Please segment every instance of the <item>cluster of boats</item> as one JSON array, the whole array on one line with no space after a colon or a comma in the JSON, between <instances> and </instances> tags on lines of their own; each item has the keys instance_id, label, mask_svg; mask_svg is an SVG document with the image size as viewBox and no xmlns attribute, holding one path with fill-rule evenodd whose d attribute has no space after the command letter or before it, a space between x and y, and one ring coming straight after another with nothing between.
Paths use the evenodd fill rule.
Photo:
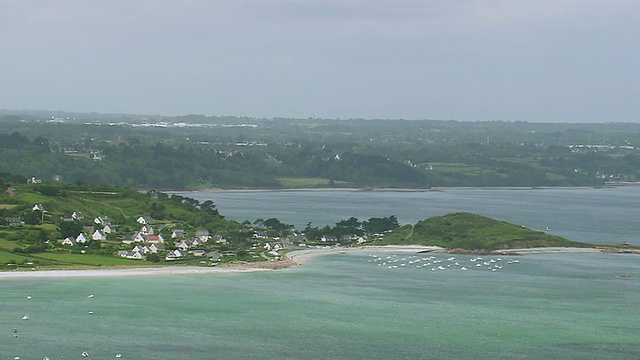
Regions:
<instances>
[{"instance_id":1,"label":"cluster of boats","mask_svg":"<svg viewBox=\"0 0 640 360\"><path fill-rule=\"evenodd\" d=\"M408 256L394 254L385 256L376 255L372 255L368 262L377 264L377 266L392 269L410 268L421 269L427 269L433 271L455 270L466 271L472 269L487 269L491 271L497 271L503 268L504 264L517 264L520 260L508 259L504 259L500 257L484 259L483 257L475 257L467 259L459 259L453 256L445 258L439 258L433 255L428 256L412 255Z\"/></svg>"}]
</instances>

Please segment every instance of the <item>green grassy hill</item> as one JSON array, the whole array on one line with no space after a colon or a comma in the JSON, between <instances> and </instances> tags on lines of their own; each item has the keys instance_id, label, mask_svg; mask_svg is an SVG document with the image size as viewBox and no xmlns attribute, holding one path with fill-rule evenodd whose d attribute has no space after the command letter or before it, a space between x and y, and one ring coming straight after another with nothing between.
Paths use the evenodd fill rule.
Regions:
<instances>
[{"instance_id":1,"label":"green grassy hill","mask_svg":"<svg viewBox=\"0 0 640 360\"><path fill-rule=\"evenodd\" d=\"M224 238L226 242L204 244L196 248L208 251L232 251L237 254L249 247L252 233L250 229L234 221L227 220L220 215L211 201L200 203L195 199L151 191L144 193L122 188L82 183L30 184L20 183L0 177L0 183L4 183L0 193L0 268L9 269L20 267L55 267L132 265L140 267L140 261L118 257L118 251L130 251L136 244L126 245L121 241L126 237L131 237L140 231L141 225L136 220L143 216L153 219L153 226L156 235L160 234L165 240L166 249L151 258L163 260L166 251L175 249L171 235L173 230L182 229L186 238L193 237L198 229L207 229L211 236L218 235ZM108 218L112 231L105 239L75 246L62 245L61 241L67 237L76 237L80 232L91 236L93 231L104 228L93 221L96 217ZM72 213L82 213L83 219L71 219ZM15 224L12 220L20 219L21 223ZM197 264L199 259L193 259Z\"/></svg>"},{"instance_id":2,"label":"green grassy hill","mask_svg":"<svg viewBox=\"0 0 640 360\"><path fill-rule=\"evenodd\" d=\"M420 221L413 226L407 225L400 228L385 236L383 240L376 244L410 244L438 246L450 249L479 250L490 250L539 247L587 247L592 245L574 242L561 237L549 235L539 231L535 231L524 227L488 218L480 215L460 212L431 218Z\"/></svg>"}]
</instances>

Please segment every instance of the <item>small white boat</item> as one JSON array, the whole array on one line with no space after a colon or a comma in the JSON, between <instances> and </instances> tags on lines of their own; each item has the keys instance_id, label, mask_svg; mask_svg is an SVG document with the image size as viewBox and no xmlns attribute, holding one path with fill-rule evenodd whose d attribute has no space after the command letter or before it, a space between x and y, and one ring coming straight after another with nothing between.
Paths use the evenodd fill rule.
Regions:
<instances>
[{"instance_id":1,"label":"small white boat","mask_svg":"<svg viewBox=\"0 0 640 360\"><path fill-rule=\"evenodd\" d=\"M89 356L88 352L85 351L81 353L82 357L89 357Z\"/></svg>"},{"instance_id":2,"label":"small white boat","mask_svg":"<svg viewBox=\"0 0 640 360\"><path fill-rule=\"evenodd\" d=\"M25 316L22 316L21 320L29 320L29 316L27 315L23 315Z\"/></svg>"}]
</instances>

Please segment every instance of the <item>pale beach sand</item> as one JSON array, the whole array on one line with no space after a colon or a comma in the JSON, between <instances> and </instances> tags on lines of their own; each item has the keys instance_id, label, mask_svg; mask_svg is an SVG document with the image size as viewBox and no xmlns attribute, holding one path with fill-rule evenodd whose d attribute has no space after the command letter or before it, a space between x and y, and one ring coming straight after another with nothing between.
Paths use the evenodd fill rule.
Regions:
<instances>
[{"instance_id":1,"label":"pale beach sand","mask_svg":"<svg viewBox=\"0 0 640 360\"><path fill-rule=\"evenodd\" d=\"M318 256L345 253L364 253L387 252L407 252L411 253L444 251L443 248L435 246L422 246L418 245L412 246L398 246L391 245L387 246L370 246L347 248L334 247L330 248L297 250L285 254L288 258L296 263L301 265L314 257Z\"/></svg>"},{"instance_id":2,"label":"pale beach sand","mask_svg":"<svg viewBox=\"0 0 640 360\"><path fill-rule=\"evenodd\" d=\"M182 267L150 267L146 268L106 269L60 270L15 271L5 272L0 272L0 279L17 278L56 278L79 277L113 277L136 276L147 276L204 274L236 273L241 272L264 271L272 270L268 267L261 267L257 266L253 267L244 264L237 266L205 267L190 267L186 266Z\"/></svg>"},{"instance_id":3,"label":"pale beach sand","mask_svg":"<svg viewBox=\"0 0 640 360\"><path fill-rule=\"evenodd\" d=\"M276 270L304 264L313 258L319 256L349 253L378 253L382 252L411 253L437 252L446 253L447 249L435 246L410 245L398 246L370 246L346 248L336 247L305 249L292 251L286 254L287 259L279 261L226 265L213 267L181 266L152 267L130 268L102 269L66 270L32 270L0 272L0 279L39 278L107 277L146 276L181 275L208 274L241 273ZM612 248L597 248L546 247L540 248L508 249L494 252L495 254L514 255L541 254L568 253L608 253L621 251L612 251ZM631 250L625 252L638 254L640 251Z\"/></svg>"}]
</instances>

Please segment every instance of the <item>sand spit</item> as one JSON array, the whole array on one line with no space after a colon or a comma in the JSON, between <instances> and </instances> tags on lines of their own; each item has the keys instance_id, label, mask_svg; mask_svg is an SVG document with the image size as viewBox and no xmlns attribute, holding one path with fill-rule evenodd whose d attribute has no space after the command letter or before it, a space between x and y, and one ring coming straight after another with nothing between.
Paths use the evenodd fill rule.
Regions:
<instances>
[{"instance_id":1,"label":"sand spit","mask_svg":"<svg viewBox=\"0 0 640 360\"><path fill-rule=\"evenodd\" d=\"M262 271L266 271L278 268L278 266L268 266L256 264L242 264L216 267L198 267L194 266L174 267L159 267L115 269L52 270L22 271L0 272L0 279L19 278L51 278L90 277L116 277L139 276L185 275L202 274L211 274L232 273Z\"/></svg>"},{"instance_id":2,"label":"sand spit","mask_svg":"<svg viewBox=\"0 0 640 360\"><path fill-rule=\"evenodd\" d=\"M331 255L347 253L357 253L367 254L384 252L405 253L453 253L449 249L433 246L395 246L372 246L343 248L339 247L313 248L292 251L286 254L286 260L238 264L221 265L213 267L183 266L150 267L132 268L102 269L13 271L0 272L0 279L37 278L67 278L147 276L211 274L238 273L279 270L298 265L302 265L317 256ZM492 254L501 255L552 254L565 253L627 253L640 254L640 249L633 249L609 247L577 248L569 247L544 247L538 248L506 249L492 252Z\"/></svg>"},{"instance_id":3,"label":"sand spit","mask_svg":"<svg viewBox=\"0 0 640 360\"><path fill-rule=\"evenodd\" d=\"M376 246L354 247L347 248L335 247L330 247L318 249L310 249L298 250L287 253L286 256L295 263L302 265L314 257L319 256L346 253L366 253L389 252L404 252L411 253L434 252L444 252L446 249L435 246L422 246L418 245L412 246Z\"/></svg>"}]
</instances>

